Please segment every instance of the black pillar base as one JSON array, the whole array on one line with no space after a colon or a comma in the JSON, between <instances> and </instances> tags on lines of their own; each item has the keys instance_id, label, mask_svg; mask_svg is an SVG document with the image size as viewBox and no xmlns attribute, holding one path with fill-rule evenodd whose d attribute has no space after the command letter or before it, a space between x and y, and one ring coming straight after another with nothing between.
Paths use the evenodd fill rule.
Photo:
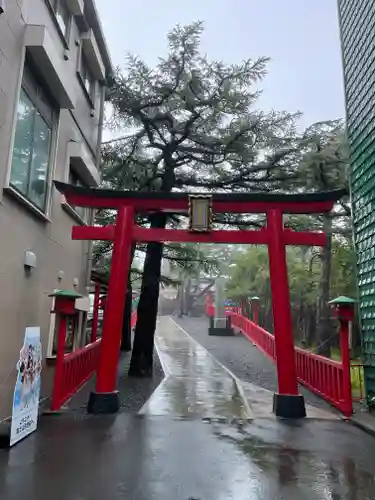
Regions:
<instances>
[{"instance_id":1,"label":"black pillar base","mask_svg":"<svg viewBox=\"0 0 375 500\"><path fill-rule=\"evenodd\" d=\"M210 317L209 319L209 323L208 334L211 336L232 336L236 335L231 325L231 318L229 317L226 318L226 325L223 327L215 327L214 324L215 324L214 317Z\"/></svg>"},{"instance_id":2,"label":"black pillar base","mask_svg":"<svg viewBox=\"0 0 375 500\"><path fill-rule=\"evenodd\" d=\"M9 421L5 421L0 424L0 449L6 449L10 447L10 440L11 426L11 422Z\"/></svg>"},{"instance_id":3,"label":"black pillar base","mask_svg":"<svg viewBox=\"0 0 375 500\"><path fill-rule=\"evenodd\" d=\"M288 395L275 393L273 397L273 413L278 417L286 418L290 419L295 418L302 418L306 417L306 411L304 397L301 395Z\"/></svg>"},{"instance_id":4,"label":"black pillar base","mask_svg":"<svg viewBox=\"0 0 375 500\"><path fill-rule=\"evenodd\" d=\"M120 407L119 396L118 390L110 393L101 393L91 392L88 403L87 408L87 412L91 414L110 414L117 413Z\"/></svg>"},{"instance_id":5,"label":"black pillar base","mask_svg":"<svg viewBox=\"0 0 375 500\"><path fill-rule=\"evenodd\" d=\"M209 335L212 336L234 336L235 334L233 329L229 327L217 328L213 327L209 327L208 332Z\"/></svg>"}]
</instances>

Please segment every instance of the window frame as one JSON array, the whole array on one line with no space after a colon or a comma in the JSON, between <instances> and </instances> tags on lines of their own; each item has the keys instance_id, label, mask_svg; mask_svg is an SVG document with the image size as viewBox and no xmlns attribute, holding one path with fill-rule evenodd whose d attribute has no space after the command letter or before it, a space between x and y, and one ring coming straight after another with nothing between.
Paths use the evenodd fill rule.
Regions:
<instances>
[{"instance_id":1,"label":"window frame","mask_svg":"<svg viewBox=\"0 0 375 500\"><path fill-rule=\"evenodd\" d=\"M65 48L69 50L70 46L70 41L72 29L73 15L72 15L68 6L65 0L45 0L48 8L52 16L54 23ZM69 14L69 18L65 34L63 31L58 20L58 6L63 5L66 10Z\"/></svg>"},{"instance_id":2,"label":"window frame","mask_svg":"<svg viewBox=\"0 0 375 500\"><path fill-rule=\"evenodd\" d=\"M5 187L6 191L13 195L37 215L48 222L51 205L51 185L55 167L57 148L57 139L59 123L59 110L50 94L48 87L39 78L38 73L25 55L25 59L21 64L20 81L18 91L18 98L15 102L15 108L13 118L13 123L12 142L9 152L7 172L7 178ZM21 96L22 91L30 101L37 112L45 122L51 131L49 147L48 164L46 172L44 207L40 208L28 195L23 193L12 184L12 169L18 119L18 108ZM28 164L28 178L30 178L31 163ZM48 108L50 116L45 112Z\"/></svg>"},{"instance_id":3,"label":"window frame","mask_svg":"<svg viewBox=\"0 0 375 500\"><path fill-rule=\"evenodd\" d=\"M97 85L97 80L94 75L92 71L88 60L84 52L83 45L84 44L80 43L80 47L78 52L77 69L77 76L83 91L92 109L95 109L95 100ZM82 75L82 70L83 66L87 72L92 78L91 84L92 86L91 91L87 90L84 75Z\"/></svg>"}]
</instances>

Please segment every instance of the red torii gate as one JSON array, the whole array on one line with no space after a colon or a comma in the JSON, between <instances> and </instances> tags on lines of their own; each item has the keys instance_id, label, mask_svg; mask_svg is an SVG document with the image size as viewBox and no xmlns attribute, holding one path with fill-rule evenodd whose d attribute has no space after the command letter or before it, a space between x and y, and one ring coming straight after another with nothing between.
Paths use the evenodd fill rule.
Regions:
<instances>
[{"instance_id":1,"label":"red torii gate","mask_svg":"<svg viewBox=\"0 0 375 500\"><path fill-rule=\"evenodd\" d=\"M211 195L212 211L216 213L266 213L267 226L258 230L217 230L199 233L188 230L143 228L134 223L134 216L138 213L146 214L155 212L188 213L190 197L185 193L147 193L78 187L55 181L56 187L71 205L99 209L103 208L117 210L116 224L104 227L96 226L75 226L72 230L72 238L79 240L110 240L114 242L106 311L104 319L100 358L96 381L96 391L91 393L88 408L89 413L116 413L120 407L116 384L126 287L130 265L131 246L133 242L163 242L261 244L268 246L278 382L278 392L274 396L274 412L277 416L291 418L306 416L304 398L299 393L296 373L294 345L285 245L324 246L326 241L324 232L298 232L284 228L283 214L305 214L330 212L335 204L346 192L341 190L319 193L295 194L241 193L230 194L216 193Z\"/></svg>"}]
</instances>

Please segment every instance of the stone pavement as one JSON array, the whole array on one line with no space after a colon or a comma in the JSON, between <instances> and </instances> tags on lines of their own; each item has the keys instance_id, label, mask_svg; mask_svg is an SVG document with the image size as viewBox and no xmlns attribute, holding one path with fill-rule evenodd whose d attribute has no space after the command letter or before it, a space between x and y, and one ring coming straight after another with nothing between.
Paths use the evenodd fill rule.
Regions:
<instances>
[{"instance_id":1,"label":"stone pavement","mask_svg":"<svg viewBox=\"0 0 375 500\"><path fill-rule=\"evenodd\" d=\"M273 392L277 391L277 373L275 363L271 360L243 335L237 335L234 337L220 337L207 335L208 324L208 320L206 316L198 317L185 316L182 318L174 317L173 319L197 341L205 348L219 361L229 369L236 376L243 382L248 382ZM301 385L299 387L300 392L304 397L307 404L328 411L332 411L332 407L325 401Z\"/></svg>"},{"instance_id":2,"label":"stone pavement","mask_svg":"<svg viewBox=\"0 0 375 500\"><path fill-rule=\"evenodd\" d=\"M253 417L239 381L219 363L202 347L189 336L169 317L161 317L158 321L155 343L165 374L165 378L139 413L147 415L167 415L171 417L194 418L247 419Z\"/></svg>"},{"instance_id":3,"label":"stone pavement","mask_svg":"<svg viewBox=\"0 0 375 500\"><path fill-rule=\"evenodd\" d=\"M91 500L301 500L371 500L375 498L374 465L375 438L336 418L313 418L290 422L276 419L269 413L266 399L271 395L251 386L241 387L236 379L168 318L159 320L157 338L158 348L167 376L138 416L122 413L110 416L90 416L74 412L42 418L37 432L9 451L0 450L0 500Z\"/></svg>"},{"instance_id":4,"label":"stone pavement","mask_svg":"<svg viewBox=\"0 0 375 500\"><path fill-rule=\"evenodd\" d=\"M161 317L158 321L156 336L156 346L166 377L153 394L142 410L140 414L157 415L167 415L177 417L229 419L277 418L272 414L273 393L249 383L244 383L220 363L179 325L171 317ZM334 419L338 418L334 413L307 405L307 418L317 418Z\"/></svg>"}]
</instances>

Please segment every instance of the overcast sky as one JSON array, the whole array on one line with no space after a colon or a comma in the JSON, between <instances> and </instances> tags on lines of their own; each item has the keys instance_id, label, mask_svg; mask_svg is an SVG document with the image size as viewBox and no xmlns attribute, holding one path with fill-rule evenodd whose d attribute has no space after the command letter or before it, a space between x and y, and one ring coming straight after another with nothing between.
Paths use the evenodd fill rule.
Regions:
<instances>
[{"instance_id":1,"label":"overcast sky","mask_svg":"<svg viewBox=\"0 0 375 500\"><path fill-rule=\"evenodd\" d=\"M159 0L96 0L102 23L114 64L122 65L127 51L137 54L151 64L155 63L158 56L166 54L166 33L178 23L184 24L203 19L206 28L203 40L203 49L210 58L220 59L229 63L264 55L272 58L268 75L262 84L263 94L258 106L265 110L270 108L304 112L302 125L306 126L316 121L344 117L343 89L336 0Z\"/></svg>"}]
</instances>

